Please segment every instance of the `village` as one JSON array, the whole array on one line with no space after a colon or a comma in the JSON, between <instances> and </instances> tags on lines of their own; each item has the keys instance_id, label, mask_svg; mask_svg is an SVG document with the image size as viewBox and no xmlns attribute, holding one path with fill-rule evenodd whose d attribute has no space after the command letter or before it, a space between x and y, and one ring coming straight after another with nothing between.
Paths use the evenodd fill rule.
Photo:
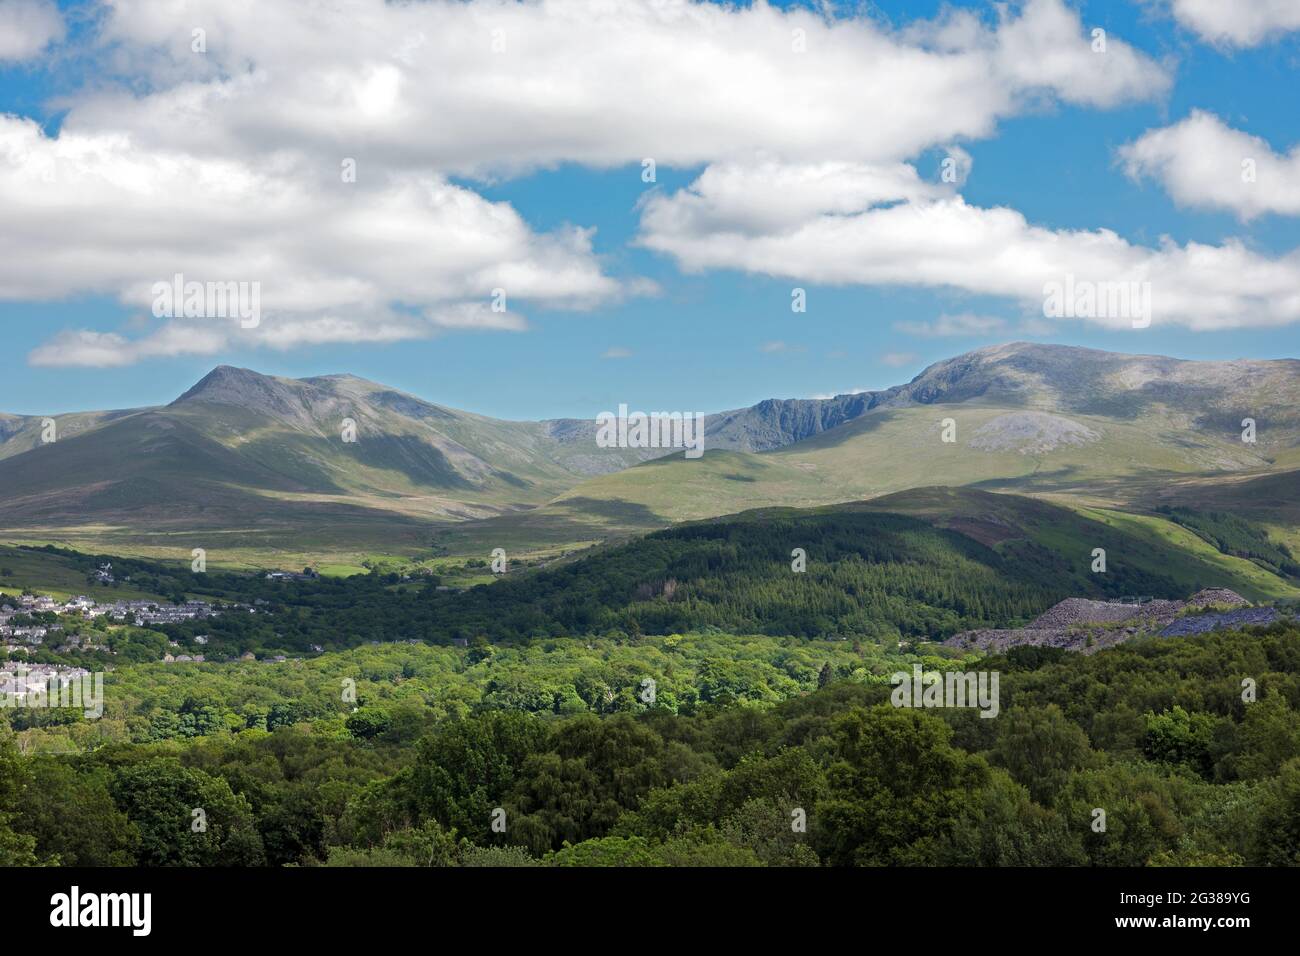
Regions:
<instances>
[{"instance_id":1,"label":"village","mask_svg":"<svg viewBox=\"0 0 1300 956\"><path fill-rule=\"evenodd\" d=\"M82 594L61 602L47 595L24 593L16 596L0 594L0 647L9 655L41 648L58 653L67 653L77 650L98 650L111 652L103 642L101 631L69 633L58 619L70 614L87 621L102 619L114 623L140 626L163 625L210 618L231 610L254 611L246 605L216 605L200 600L189 600L178 605L146 600L119 600L104 604ZM203 655L169 655L163 661L203 661ZM207 637L197 636L193 639L200 645L207 643Z\"/></svg>"}]
</instances>

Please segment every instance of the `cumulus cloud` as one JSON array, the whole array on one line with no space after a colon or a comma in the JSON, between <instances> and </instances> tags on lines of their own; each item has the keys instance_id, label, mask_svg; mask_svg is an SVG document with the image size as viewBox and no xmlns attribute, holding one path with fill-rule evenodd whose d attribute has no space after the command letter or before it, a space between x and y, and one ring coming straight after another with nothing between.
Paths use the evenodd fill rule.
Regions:
<instances>
[{"instance_id":1,"label":"cumulus cloud","mask_svg":"<svg viewBox=\"0 0 1300 956\"><path fill-rule=\"evenodd\" d=\"M454 177L498 177L568 161L598 168L639 162L707 166L703 189L712 199L692 211L692 232L764 242L820 221L943 207L954 197L920 178L906 161L935 146L946 146L966 175L970 158L957 143L992 134L1000 120L1049 101L1099 107L1162 97L1171 82L1168 68L1113 37L1096 53L1080 16L1062 0L1030 0L998 8L992 20L957 12L897 32L866 16L673 0L430 0L420 3L350 0L345 3L112 0L86 56L97 82L70 96L57 137L15 116L0 118L0 199L7 217L0 243L0 299L44 300L82 293L114 293L125 305L144 305L151 283L178 273L199 281L260 281L265 318L256 329L210 331L282 349L315 342L392 341L456 329L521 330L522 316L483 309L493 288L542 307L585 308L654 286L604 275L589 231L577 226L536 233L508 204L491 202ZM52 354L143 355L164 347L157 331L122 342L51 342ZM644 219L662 222L674 204L651 192ZM341 182L340 165L355 163L355 182ZM193 50L195 29L204 30L205 53ZM756 187L770 190L755 203L742 201Z\"/></svg>"},{"instance_id":2,"label":"cumulus cloud","mask_svg":"<svg viewBox=\"0 0 1300 956\"><path fill-rule=\"evenodd\" d=\"M0 63L28 61L38 56L51 44L62 40L65 34L65 25L57 6L50 0L0 0Z\"/></svg>"},{"instance_id":3,"label":"cumulus cloud","mask_svg":"<svg viewBox=\"0 0 1300 956\"><path fill-rule=\"evenodd\" d=\"M89 330L64 330L28 353L28 364L40 367L123 367L150 359L184 356L216 356L230 348L257 345L286 350L299 346L364 341L375 343L429 337L438 331L432 323L415 318L397 316L361 319L314 315L310 317L286 317L250 331L241 329L238 320L196 318L144 323L133 335Z\"/></svg>"},{"instance_id":4,"label":"cumulus cloud","mask_svg":"<svg viewBox=\"0 0 1300 956\"><path fill-rule=\"evenodd\" d=\"M692 192L710 198L694 203L691 212L695 228L706 231L718 228L735 229L754 235L787 230L820 213L845 214L880 205L904 201L932 199L951 193L947 188L921 180L914 167L900 162L885 167L844 162L827 162L793 165L770 160L749 164L723 164L706 167L692 187ZM662 205L662 194L649 194L644 206ZM681 197L682 203L691 203L690 197Z\"/></svg>"},{"instance_id":5,"label":"cumulus cloud","mask_svg":"<svg viewBox=\"0 0 1300 956\"><path fill-rule=\"evenodd\" d=\"M1030 1L1014 12L1012 7L1000 7L1000 22L996 31L984 31L969 10L951 10L940 21L911 28L911 36L930 39L956 54L980 49L987 55L996 76L1019 91L1046 90L1066 102L1096 107L1108 107L1127 100L1165 91L1170 81L1164 69L1131 46L1092 27L1084 38L1079 14L1063 3Z\"/></svg>"},{"instance_id":6,"label":"cumulus cloud","mask_svg":"<svg viewBox=\"0 0 1300 956\"><path fill-rule=\"evenodd\" d=\"M1265 213L1300 216L1300 143L1284 154L1276 153L1265 139L1231 128L1210 112L1196 111L1178 124L1149 131L1133 143L1119 149L1126 170L1133 178L1150 177L1160 182L1178 204L1186 207L1229 210L1245 221Z\"/></svg>"},{"instance_id":7,"label":"cumulus cloud","mask_svg":"<svg viewBox=\"0 0 1300 956\"><path fill-rule=\"evenodd\" d=\"M180 152L138 150L125 134L63 132L50 138L34 122L0 115L0 206L6 210L6 228L0 232L0 299L39 301L80 293L114 294L126 305L149 310L154 283L182 274L187 281L258 283L264 318L256 329L240 330L249 343L285 348L321 342L392 341L452 328L523 329L522 315L487 308L497 288L510 300L581 309L623 294L618 283L604 274L592 250L590 230L569 228L535 233L507 203L494 203L435 174L400 173L351 183L320 173L293 156L262 166ZM157 355L142 346L118 354ZM404 315L404 308L425 312L421 318Z\"/></svg>"},{"instance_id":8,"label":"cumulus cloud","mask_svg":"<svg viewBox=\"0 0 1300 956\"><path fill-rule=\"evenodd\" d=\"M102 333L85 330L62 332L30 353L29 361L32 365L51 367L116 367L130 365L144 359L188 355L208 356L219 353L228 343L227 330L221 327L171 323L142 338L131 339L116 333Z\"/></svg>"},{"instance_id":9,"label":"cumulus cloud","mask_svg":"<svg viewBox=\"0 0 1300 956\"><path fill-rule=\"evenodd\" d=\"M461 303L428 312L426 318L437 327L447 329L488 331L524 331L529 328L526 318L505 308L506 302L502 303L503 308L495 309L487 302L476 302L474 303Z\"/></svg>"},{"instance_id":10,"label":"cumulus cloud","mask_svg":"<svg viewBox=\"0 0 1300 956\"><path fill-rule=\"evenodd\" d=\"M893 204L868 204L853 211L836 202L803 206L808 214L796 222L785 218L771 228L755 229L756 215L731 190L712 191L712 184L747 177L754 185L750 203L759 203L774 192L776 182L803 182L801 175L754 169L702 175L686 189L654 195L643 207L639 243L674 258L684 270L729 269L822 284L925 287L1007 297L1042 311L1048 283L1135 283L1150 289L1153 321L1201 329L1278 325L1300 320L1300 250L1276 258L1258 254L1236 239L1213 245L1191 242L1181 246L1166 238L1156 248L1131 243L1109 230L1062 230L1033 225L1014 209L974 207L957 194L903 197ZM1114 327L1131 326L1132 315L1102 314L1078 316ZM872 176L871 170L843 170L838 175L853 183ZM764 175L770 177L771 189L759 188Z\"/></svg>"},{"instance_id":11,"label":"cumulus cloud","mask_svg":"<svg viewBox=\"0 0 1300 956\"><path fill-rule=\"evenodd\" d=\"M70 129L124 129L145 146L174 143L179 128L197 150L222 154L302 149L321 156L363 156L370 165L436 168L457 174L516 170L570 161L605 167L654 158L659 164L694 165L765 150L785 159L893 160L964 138L984 136L1033 96L1103 107L1162 95L1170 83L1165 68L1114 38L1104 54L1094 54L1077 14L1060 0L1029 0L991 25L962 14L900 35L865 17L828 17L803 9L781 10L760 2L742 7L682 0L537 0L525 3L447 0L399 4L375 0L351 0L345 7L280 0L238 5L220 0L114 0L103 40L122 64L150 63L154 94L141 97L128 87L78 99L66 121ZM207 54L193 54L190 33L197 24L206 30Z\"/></svg>"},{"instance_id":12,"label":"cumulus cloud","mask_svg":"<svg viewBox=\"0 0 1300 956\"><path fill-rule=\"evenodd\" d=\"M477 303L458 303L417 315L390 314L362 317L313 314L309 316L282 316L246 331L238 321L212 318L177 319L148 325L135 336L86 330L63 331L29 353L28 362L37 367L122 367L150 359L184 356L214 356L234 347L261 346L285 351L304 346L361 342L388 343L431 338L450 330L524 331L529 327L525 318L517 313L494 313L488 305Z\"/></svg>"},{"instance_id":13,"label":"cumulus cloud","mask_svg":"<svg viewBox=\"0 0 1300 956\"><path fill-rule=\"evenodd\" d=\"M1300 4L1293 0L1250 0L1246 2L1227 2L1223 0L1172 0L1171 10L1177 20L1210 43L1243 47L1252 47L1281 34L1300 29Z\"/></svg>"}]
</instances>

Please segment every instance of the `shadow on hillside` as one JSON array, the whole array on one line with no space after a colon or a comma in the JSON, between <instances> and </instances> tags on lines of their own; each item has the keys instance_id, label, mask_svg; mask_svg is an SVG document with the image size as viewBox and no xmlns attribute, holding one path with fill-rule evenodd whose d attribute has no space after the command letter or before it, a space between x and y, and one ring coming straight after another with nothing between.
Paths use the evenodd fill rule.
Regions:
<instances>
[{"instance_id":1,"label":"shadow on hillside","mask_svg":"<svg viewBox=\"0 0 1300 956\"><path fill-rule=\"evenodd\" d=\"M601 499L574 497L552 503L541 508L488 518L462 522L436 531L432 543L437 548L444 548L455 554L498 547L517 550L527 550L541 546L582 542L658 530L672 523L644 505L617 499Z\"/></svg>"}]
</instances>

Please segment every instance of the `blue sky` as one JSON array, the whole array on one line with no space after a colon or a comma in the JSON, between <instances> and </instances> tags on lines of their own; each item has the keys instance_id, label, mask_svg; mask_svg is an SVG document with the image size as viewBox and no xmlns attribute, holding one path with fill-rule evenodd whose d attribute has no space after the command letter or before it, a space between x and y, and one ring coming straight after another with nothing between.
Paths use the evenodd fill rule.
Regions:
<instances>
[{"instance_id":1,"label":"blue sky","mask_svg":"<svg viewBox=\"0 0 1300 956\"><path fill-rule=\"evenodd\" d=\"M391 342L354 340L282 348L237 337L205 354L161 354L120 365L35 362L30 356L65 332L107 333L129 340L149 335L156 320L107 279L97 290L76 283L0 299L5 352L0 411L31 414L168 402L218 363L295 377L346 371L396 386L443 404L506 418L589 416L623 402L635 407L713 410L747 405L764 398L820 395L903 383L929 363L982 345L1025 339L1192 358L1300 357L1296 325L1290 322L1198 329L1176 320L1140 330L1079 321L1042 322L1016 297L922 283L796 281L755 268L704 266L643 246L646 191L670 198L693 184L714 160L659 163L656 184L642 183L640 162L584 161L579 157L520 171L445 169L447 181L493 203L508 203L534 234L547 235L575 226L592 230L590 255L603 275L621 284L652 280L657 290L601 297L578 308L540 296L524 298L527 332L444 329ZM1296 73L1300 60L1300 34L1281 30L1257 43L1212 42L1155 2L1069 3L1085 32L1099 26L1168 72L1168 90L1099 107L1048 95L997 118L989 134L952 139L973 161L960 195L971 207L1016 209L1031 225L1057 231L1110 229L1133 245L1156 248L1162 238L1217 246L1235 238L1260 257L1283 258L1300 247L1300 223L1285 207L1245 220L1231 210L1181 206L1156 176L1128 176L1118 152L1150 131L1179 124L1195 110L1211 113L1233 130L1261 138L1280 156L1300 142ZM50 138L60 137L64 114L103 86L130 89L140 98L178 81L151 75L138 63L103 73L108 44L88 21L96 9L64 4L65 37L0 71L0 112L38 120ZM868 3L868 19L894 34L942 12L938 3ZM1003 320L1002 328L978 334L925 337L896 327L964 314ZM901 155L923 181L937 182L947 143ZM795 284L807 289L808 312L791 313L790 290ZM951 4L972 9L988 24L997 18L987 3ZM613 348L627 351L626 357L603 357Z\"/></svg>"}]
</instances>

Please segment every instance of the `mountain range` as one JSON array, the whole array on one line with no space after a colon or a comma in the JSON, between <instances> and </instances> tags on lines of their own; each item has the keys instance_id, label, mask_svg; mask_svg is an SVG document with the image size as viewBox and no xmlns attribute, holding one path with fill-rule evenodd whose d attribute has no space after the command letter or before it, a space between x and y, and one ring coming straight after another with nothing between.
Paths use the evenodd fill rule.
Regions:
<instances>
[{"instance_id":1,"label":"mountain range","mask_svg":"<svg viewBox=\"0 0 1300 956\"><path fill-rule=\"evenodd\" d=\"M1283 540L1297 541L1297 471L1300 467L1300 360L1193 361L1053 345L1013 343L976 350L932 365L903 386L824 399L773 399L706 417L705 455L696 461L663 449L598 448L594 420L505 421L443 406L348 374L290 380L221 365L170 404L148 408L55 415L56 441L43 443L44 419L0 414L0 537L173 555L199 547L314 557L377 552L415 554L433 544L449 553L565 547L753 508L818 506L936 485L1025 493L1077 506L1143 513L1191 501L1247 508Z\"/></svg>"}]
</instances>

